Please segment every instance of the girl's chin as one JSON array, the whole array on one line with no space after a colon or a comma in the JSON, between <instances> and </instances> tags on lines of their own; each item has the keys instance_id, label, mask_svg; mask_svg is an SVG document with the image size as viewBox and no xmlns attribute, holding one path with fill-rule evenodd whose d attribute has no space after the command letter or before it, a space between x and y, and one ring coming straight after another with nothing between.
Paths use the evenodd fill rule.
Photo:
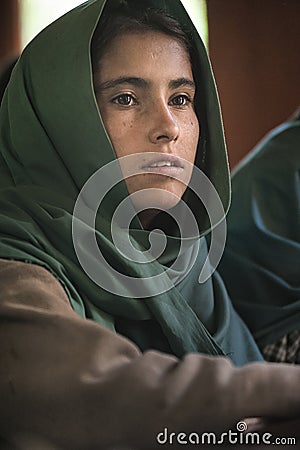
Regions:
<instances>
[{"instance_id":1,"label":"girl's chin","mask_svg":"<svg viewBox=\"0 0 300 450\"><path fill-rule=\"evenodd\" d=\"M127 186L131 200L137 212L146 209L157 209L166 211L176 206L180 201L186 189L186 184L170 178L169 180L164 177L164 183L140 183L135 185L130 183Z\"/></svg>"},{"instance_id":2,"label":"girl's chin","mask_svg":"<svg viewBox=\"0 0 300 450\"><path fill-rule=\"evenodd\" d=\"M138 191L132 194L131 195L131 199L134 206L137 212L149 209L164 211L168 211L177 205L180 201L183 194L179 195L172 192L161 189L148 189L146 190Z\"/></svg>"}]
</instances>

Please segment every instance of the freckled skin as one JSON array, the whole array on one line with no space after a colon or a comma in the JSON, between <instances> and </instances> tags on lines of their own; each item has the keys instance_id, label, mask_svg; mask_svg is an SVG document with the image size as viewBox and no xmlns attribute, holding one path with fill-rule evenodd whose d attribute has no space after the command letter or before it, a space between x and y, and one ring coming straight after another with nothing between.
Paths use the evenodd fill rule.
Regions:
<instances>
[{"instance_id":1,"label":"freckled skin","mask_svg":"<svg viewBox=\"0 0 300 450\"><path fill-rule=\"evenodd\" d=\"M114 39L101 59L98 66L94 81L97 100L102 119L112 143L117 157L140 153L155 152L174 155L194 163L199 136L199 125L193 103L195 89L184 85L174 88L170 86L170 80L185 79L193 80L192 69L188 53L181 43L169 36L162 33L150 31L142 34L135 33L118 36ZM144 174L124 179L130 194L149 187L163 189L166 195L160 194L157 200L158 206L164 209L171 209L179 200L167 193L175 194L180 199L186 189L186 185L167 176L154 174ZM104 90L96 88L107 81L116 79L122 77L136 77L147 81L147 86L138 86L131 84L123 84ZM137 208L143 207L147 208L147 195L142 195L140 200L135 198L134 203Z\"/></svg>"}]
</instances>

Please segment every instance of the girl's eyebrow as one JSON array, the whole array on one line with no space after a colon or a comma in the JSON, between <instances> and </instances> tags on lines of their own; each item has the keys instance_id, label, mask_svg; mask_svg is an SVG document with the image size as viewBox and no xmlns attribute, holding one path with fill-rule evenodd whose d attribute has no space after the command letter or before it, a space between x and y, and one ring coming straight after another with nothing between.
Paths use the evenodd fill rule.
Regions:
<instances>
[{"instance_id":1,"label":"girl's eyebrow","mask_svg":"<svg viewBox=\"0 0 300 450\"><path fill-rule=\"evenodd\" d=\"M120 85L127 84L134 85L132 86L143 88L147 87L150 83L144 79L139 77L133 77L129 76L131 77L121 77L114 79L106 81L96 86L97 89L101 90L105 90L114 88Z\"/></svg>"},{"instance_id":2,"label":"girl's eyebrow","mask_svg":"<svg viewBox=\"0 0 300 450\"><path fill-rule=\"evenodd\" d=\"M121 85L127 84L132 85L136 87L143 88L147 88L151 84L150 81L144 79L139 77L125 76L127 77L119 77L115 79L109 80L95 86L97 90L101 91L111 89ZM195 89L195 84L193 80L189 78L182 77L170 81L167 86L171 89L176 89L182 87L189 87Z\"/></svg>"},{"instance_id":3,"label":"girl's eyebrow","mask_svg":"<svg viewBox=\"0 0 300 450\"><path fill-rule=\"evenodd\" d=\"M170 81L169 84L169 88L172 89L176 89L182 87L189 87L195 89L196 87L195 82L192 80L188 78L183 77L181 78L175 79Z\"/></svg>"}]
</instances>

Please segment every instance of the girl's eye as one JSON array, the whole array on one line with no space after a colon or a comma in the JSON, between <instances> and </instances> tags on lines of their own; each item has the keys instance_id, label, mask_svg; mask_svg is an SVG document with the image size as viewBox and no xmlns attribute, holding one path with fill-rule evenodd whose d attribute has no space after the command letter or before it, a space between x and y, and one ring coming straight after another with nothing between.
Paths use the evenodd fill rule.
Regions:
<instances>
[{"instance_id":1,"label":"girl's eye","mask_svg":"<svg viewBox=\"0 0 300 450\"><path fill-rule=\"evenodd\" d=\"M191 99L186 95L178 95L171 100L171 104L174 106L178 106L180 107L185 106L189 103L191 103Z\"/></svg>"},{"instance_id":2,"label":"girl's eye","mask_svg":"<svg viewBox=\"0 0 300 450\"><path fill-rule=\"evenodd\" d=\"M114 98L112 101L117 104L123 106L130 106L136 103L136 102L133 96L129 94L121 94Z\"/></svg>"}]
</instances>

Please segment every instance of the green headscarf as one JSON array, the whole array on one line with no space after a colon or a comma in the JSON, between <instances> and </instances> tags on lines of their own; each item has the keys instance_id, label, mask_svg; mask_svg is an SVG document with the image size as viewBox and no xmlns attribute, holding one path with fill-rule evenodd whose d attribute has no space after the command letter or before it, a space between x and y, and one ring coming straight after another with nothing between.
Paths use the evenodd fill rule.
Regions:
<instances>
[{"instance_id":1,"label":"green headscarf","mask_svg":"<svg viewBox=\"0 0 300 450\"><path fill-rule=\"evenodd\" d=\"M75 253L72 238L72 216L75 202L84 184L98 169L115 160L115 154L102 123L95 98L92 81L90 47L92 36L106 2L102 0L88 1L64 16L44 30L25 50L15 68L1 107L0 152L0 258L19 260L44 266L62 283L69 297L72 307L83 317L89 318L132 339L141 349L154 348L171 352L181 357L188 352L202 352L214 355L228 354L237 365L253 360L260 360L261 356L249 332L232 307L221 279L216 273L204 283L199 283L198 278L207 256L205 236L211 229L201 203L191 199L191 193L186 193L186 201L190 203L201 230L196 242L191 238L181 260L183 273L195 248L197 256L195 263L187 275L175 286L158 295L151 295L151 286L145 290L144 298L130 298L130 289L111 273L105 273L116 290L125 294L119 295L102 288L90 279L82 268ZM205 48L189 17L178 0L158 1L143 1L143 7L150 6L166 10L189 30L198 54L198 66L195 75L196 83L199 87L201 104L196 105L202 130L195 164L207 173L219 195L226 212L230 198L229 174L219 105L213 76ZM130 262L118 251L112 240L110 227L111 219L109 208L128 195L125 183L121 183L109 196L109 200L97 215L96 235L98 244L110 263L123 274L143 280L163 273L162 284L170 285L170 278L163 272L171 263L180 239L174 235L169 235L166 251L159 260L142 264ZM83 239L79 244L92 260L96 270L105 271L84 240L94 231L83 219L80 223ZM135 223L130 231L131 239L137 248L146 249L149 233ZM87 217L91 212L86 204Z\"/></svg>"},{"instance_id":2,"label":"green headscarf","mask_svg":"<svg viewBox=\"0 0 300 450\"><path fill-rule=\"evenodd\" d=\"M294 119L282 124L270 132L254 149L235 171L232 181L233 187L232 205L228 217L228 238L225 252L220 265L220 270L235 306L253 333L258 343L262 347L277 341L290 332L300 329L300 184L299 176L300 164L300 115Z\"/></svg>"}]
</instances>

